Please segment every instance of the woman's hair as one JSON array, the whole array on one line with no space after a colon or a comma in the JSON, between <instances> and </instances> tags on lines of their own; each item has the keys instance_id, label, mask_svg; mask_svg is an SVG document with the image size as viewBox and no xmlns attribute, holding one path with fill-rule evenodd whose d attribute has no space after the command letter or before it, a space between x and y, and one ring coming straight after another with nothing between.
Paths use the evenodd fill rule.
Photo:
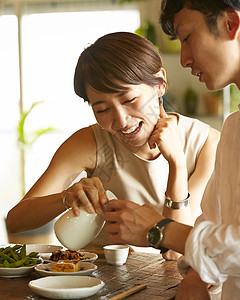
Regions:
<instances>
[{"instance_id":1,"label":"woman's hair","mask_svg":"<svg viewBox=\"0 0 240 300\"><path fill-rule=\"evenodd\" d=\"M174 31L174 20L175 16L181 9L185 7L192 10L196 10L202 13L205 17L207 23L210 29L211 30L215 30L217 33L217 19L220 14L225 10L229 8L236 10L240 10L240 0L162 0L162 9L159 21L161 25L164 32L168 35L170 35L172 40L176 39L176 35Z\"/></svg>"},{"instance_id":2,"label":"woman's hair","mask_svg":"<svg viewBox=\"0 0 240 300\"><path fill-rule=\"evenodd\" d=\"M127 32L117 32L103 36L83 51L80 56L75 70L74 81L74 88L77 95L89 102L86 91L86 86L88 83L91 87L100 92L111 93L117 93L125 90L123 86L125 84L138 85L143 83L152 86L161 84L165 84L164 80L156 76L162 67L162 59L156 47L148 40L135 34Z\"/></svg>"}]
</instances>

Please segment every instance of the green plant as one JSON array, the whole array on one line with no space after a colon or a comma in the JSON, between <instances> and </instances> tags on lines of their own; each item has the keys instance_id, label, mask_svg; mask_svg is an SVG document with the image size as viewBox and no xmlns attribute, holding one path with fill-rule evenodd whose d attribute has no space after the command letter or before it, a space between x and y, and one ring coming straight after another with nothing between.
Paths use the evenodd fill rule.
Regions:
<instances>
[{"instance_id":1,"label":"green plant","mask_svg":"<svg viewBox=\"0 0 240 300\"><path fill-rule=\"evenodd\" d=\"M37 101L32 104L30 108L26 111L22 111L20 115L20 117L17 128L18 140L18 145L20 150L20 154L21 182L21 192L23 197L25 194L25 163L26 149L27 145L29 147L33 145L39 137L43 135L52 131L55 131L56 129L52 127L42 128L33 131L29 133L25 130L26 119L37 105L44 103L44 101Z\"/></svg>"},{"instance_id":2,"label":"green plant","mask_svg":"<svg viewBox=\"0 0 240 300\"><path fill-rule=\"evenodd\" d=\"M22 113L20 115L20 119L18 123L17 129L18 135L18 140L21 144L30 146L41 136L46 133L56 130L55 128L51 127L43 128L35 130L30 134L27 134L26 130L25 132L25 123L27 118L33 109L33 108L42 103L44 103L44 101L37 101L39 102L34 102L31 106L27 111L22 111Z\"/></svg>"},{"instance_id":3,"label":"green plant","mask_svg":"<svg viewBox=\"0 0 240 300\"><path fill-rule=\"evenodd\" d=\"M236 85L231 84L233 85L230 86L230 94L231 98L230 103L230 112L233 112L238 110L238 105L240 101L240 92L236 86Z\"/></svg>"},{"instance_id":4,"label":"green plant","mask_svg":"<svg viewBox=\"0 0 240 300\"><path fill-rule=\"evenodd\" d=\"M185 93L184 98L186 110L187 114L191 115L195 115L197 111L198 101L198 96L196 92L190 87L188 87Z\"/></svg>"},{"instance_id":5,"label":"green plant","mask_svg":"<svg viewBox=\"0 0 240 300\"><path fill-rule=\"evenodd\" d=\"M142 26L138 28L135 32L137 34L147 39L153 43L156 47L156 33L154 25L149 21L145 21L142 25Z\"/></svg>"},{"instance_id":6,"label":"green plant","mask_svg":"<svg viewBox=\"0 0 240 300\"><path fill-rule=\"evenodd\" d=\"M230 113L234 112L238 110L238 105L240 101L240 92L235 84L231 84L230 87ZM222 99L223 97L223 90L219 90L211 93Z\"/></svg>"}]
</instances>

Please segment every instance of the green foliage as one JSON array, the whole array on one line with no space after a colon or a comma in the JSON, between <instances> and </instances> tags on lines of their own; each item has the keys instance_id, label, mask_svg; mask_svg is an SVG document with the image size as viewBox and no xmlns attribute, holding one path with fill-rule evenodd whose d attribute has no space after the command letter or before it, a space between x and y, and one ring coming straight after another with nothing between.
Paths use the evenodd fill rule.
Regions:
<instances>
[{"instance_id":1,"label":"green foliage","mask_svg":"<svg viewBox=\"0 0 240 300\"><path fill-rule=\"evenodd\" d=\"M155 46L156 40L156 34L154 25L150 22L149 21L145 21L142 26L138 28L135 32L137 34L147 39L153 43Z\"/></svg>"},{"instance_id":2,"label":"green foliage","mask_svg":"<svg viewBox=\"0 0 240 300\"><path fill-rule=\"evenodd\" d=\"M240 102L240 92L236 85L235 84L231 84L230 87L230 113L234 112L238 110L238 105ZM220 90L212 93L215 94L215 95L221 98L223 97L223 90Z\"/></svg>"},{"instance_id":3,"label":"green foliage","mask_svg":"<svg viewBox=\"0 0 240 300\"><path fill-rule=\"evenodd\" d=\"M46 133L56 130L55 128L51 127L44 128L35 130L30 134L28 136L25 130L25 126L26 120L29 115L34 108L35 107L40 104L44 102L42 101L36 101L38 102L34 102L28 110L21 113L17 128L18 136L18 141L21 143L19 144L31 146L39 137ZM31 135L31 139L30 137Z\"/></svg>"},{"instance_id":4,"label":"green foliage","mask_svg":"<svg viewBox=\"0 0 240 300\"><path fill-rule=\"evenodd\" d=\"M230 93L231 97L230 104L230 112L233 112L238 110L238 105L240 102L240 92L236 86L237 85L231 85L230 88Z\"/></svg>"},{"instance_id":5,"label":"green foliage","mask_svg":"<svg viewBox=\"0 0 240 300\"><path fill-rule=\"evenodd\" d=\"M142 25L142 26L138 28L135 32L135 34L139 35L147 39L153 43L159 51L159 47L156 44L156 31L154 25L149 21L145 21Z\"/></svg>"}]
</instances>

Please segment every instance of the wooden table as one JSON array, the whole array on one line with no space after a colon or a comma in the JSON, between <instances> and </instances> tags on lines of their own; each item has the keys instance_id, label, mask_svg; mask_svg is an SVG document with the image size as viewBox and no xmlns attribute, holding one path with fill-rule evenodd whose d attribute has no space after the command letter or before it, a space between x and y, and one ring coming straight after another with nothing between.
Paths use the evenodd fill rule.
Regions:
<instances>
[{"instance_id":1,"label":"wooden table","mask_svg":"<svg viewBox=\"0 0 240 300\"><path fill-rule=\"evenodd\" d=\"M177 270L176 266L176 262L170 261L166 261L158 254L134 253L128 257L128 259L126 264L122 266L114 266L106 264L106 260L100 256L94 263L98 266L98 269L92 273L92 276L99 278L105 282L105 286L95 295L86 299L97 300L95 299L105 300L136 285L145 283L147 284L147 288L132 295L127 298L128 299L146 300L147 298L150 300L168 300L173 299L177 291L178 285L182 279ZM35 271L27 277L10 279L8 278L0 278L0 300L41 300L46 298L39 296L32 292L28 285L29 280L40 278L39 276ZM220 299L219 297L213 296L212 299Z\"/></svg>"}]
</instances>

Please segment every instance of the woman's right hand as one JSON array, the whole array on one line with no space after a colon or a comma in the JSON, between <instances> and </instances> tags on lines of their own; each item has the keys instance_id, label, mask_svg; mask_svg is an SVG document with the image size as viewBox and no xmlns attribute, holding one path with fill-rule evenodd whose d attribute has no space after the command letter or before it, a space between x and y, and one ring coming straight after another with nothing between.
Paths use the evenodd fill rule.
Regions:
<instances>
[{"instance_id":1,"label":"woman's right hand","mask_svg":"<svg viewBox=\"0 0 240 300\"><path fill-rule=\"evenodd\" d=\"M93 213L102 214L102 206L108 202L105 189L103 187L102 183L98 177L94 177L92 178L82 178L79 182L75 183L66 190L62 191L63 196L66 197L66 204L72 208L73 213L78 217L80 213L79 206L84 206L85 210L89 213Z\"/></svg>"}]
</instances>

